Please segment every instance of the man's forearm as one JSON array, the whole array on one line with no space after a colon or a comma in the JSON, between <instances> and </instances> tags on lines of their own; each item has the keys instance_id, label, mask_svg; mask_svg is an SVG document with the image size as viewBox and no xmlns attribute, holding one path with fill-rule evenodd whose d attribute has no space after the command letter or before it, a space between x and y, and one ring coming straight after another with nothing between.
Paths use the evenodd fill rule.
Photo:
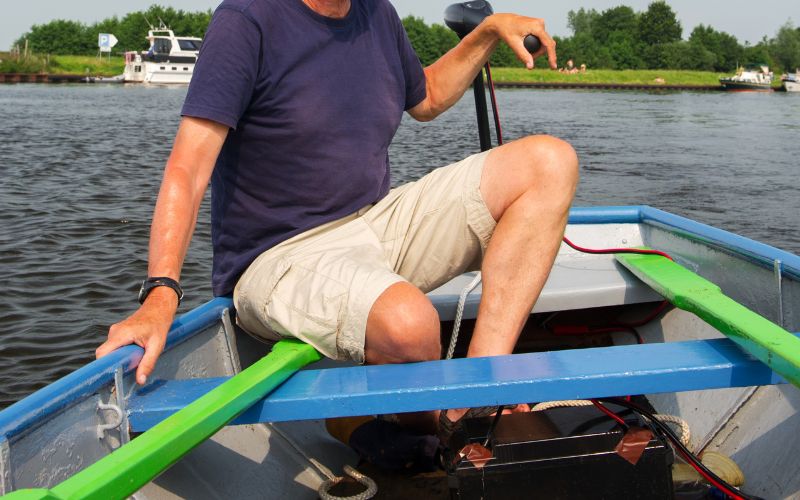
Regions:
<instances>
[{"instance_id":1,"label":"man's forearm","mask_svg":"<svg viewBox=\"0 0 800 500\"><path fill-rule=\"evenodd\" d=\"M193 119L184 119L179 129L172 152L166 166L154 213L150 236L148 276L165 276L178 280L183 262L189 246L196 222L198 212L216 159L227 131L226 127L210 122Z\"/></svg>"},{"instance_id":2,"label":"man's forearm","mask_svg":"<svg viewBox=\"0 0 800 500\"><path fill-rule=\"evenodd\" d=\"M545 32L543 20L508 14L495 14L488 17L455 47L425 69L426 83L426 98L419 104L408 111L415 119L423 121L431 120L449 108L459 100L481 68L488 60L500 40L504 40L526 66L530 69L536 56L547 52L551 67L556 67L555 41ZM523 39L529 34L537 35L542 43L542 48L535 54L529 54L523 44Z\"/></svg>"},{"instance_id":3,"label":"man's forearm","mask_svg":"<svg viewBox=\"0 0 800 500\"><path fill-rule=\"evenodd\" d=\"M432 64L425 68L427 101L423 116L415 117L424 120L432 119L448 109L459 100L490 56L498 44L499 39L487 20L464 38L461 42Z\"/></svg>"},{"instance_id":4,"label":"man's forearm","mask_svg":"<svg viewBox=\"0 0 800 500\"><path fill-rule=\"evenodd\" d=\"M196 192L190 174L181 168L168 164L165 173L154 212L150 235L148 272L148 276L164 276L179 280L181 268L192 237L203 192Z\"/></svg>"}]
</instances>

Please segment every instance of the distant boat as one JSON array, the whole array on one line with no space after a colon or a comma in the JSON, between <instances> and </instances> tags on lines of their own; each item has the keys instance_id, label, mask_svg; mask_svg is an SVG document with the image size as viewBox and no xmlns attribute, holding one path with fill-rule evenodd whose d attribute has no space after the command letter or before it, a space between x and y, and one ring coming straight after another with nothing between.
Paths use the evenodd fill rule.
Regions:
<instances>
[{"instance_id":1,"label":"distant boat","mask_svg":"<svg viewBox=\"0 0 800 500\"><path fill-rule=\"evenodd\" d=\"M787 74L782 76L782 86L785 91L790 92L800 92L800 69L796 69L796 72L793 74Z\"/></svg>"},{"instance_id":2,"label":"distant boat","mask_svg":"<svg viewBox=\"0 0 800 500\"><path fill-rule=\"evenodd\" d=\"M122 79L126 82L133 82L167 84L186 84L190 82L193 71L203 39L195 37L176 37L173 31L162 25L157 29L149 29L147 38L150 42L150 50L141 52L131 51L125 53L125 67Z\"/></svg>"},{"instance_id":3,"label":"distant boat","mask_svg":"<svg viewBox=\"0 0 800 500\"><path fill-rule=\"evenodd\" d=\"M735 76L720 78L720 83L724 90L757 90L768 91L772 90L772 84L773 74L768 67L763 65L756 68L739 68Z\"/></svg>"}]
</instances>

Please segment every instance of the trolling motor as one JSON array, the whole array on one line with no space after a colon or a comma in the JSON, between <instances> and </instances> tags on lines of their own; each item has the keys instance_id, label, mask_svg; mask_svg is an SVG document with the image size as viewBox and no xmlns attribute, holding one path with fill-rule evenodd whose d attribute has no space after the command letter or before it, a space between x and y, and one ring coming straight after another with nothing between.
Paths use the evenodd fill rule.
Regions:
<instances>
[{"instance_id":1,"label":"trolling motor","mask_svg":"<svg viewBox=\"0 0 800 500\"><path fill-rule=\"evenodd\" d=\"M456 33L461 40L477 27L485 18L494 13L493 9L489 2L484 0L475 0L466 2L453 4L447 7L444 14L445 24ZM473 83L474 94L481 151L489 150L492 146L489 128L488 114L483 77L485 70L487 78L491 83L491 74L488 62L482 71L478 73ZM523 41L525 47L530 53L534 53L541 48L541 41L535 35L527 35ZM498 143L500 139L500 128L496 105L493 102L493 109L495 117L495 125L498 135Z\"/></svg>"}]
</instances>

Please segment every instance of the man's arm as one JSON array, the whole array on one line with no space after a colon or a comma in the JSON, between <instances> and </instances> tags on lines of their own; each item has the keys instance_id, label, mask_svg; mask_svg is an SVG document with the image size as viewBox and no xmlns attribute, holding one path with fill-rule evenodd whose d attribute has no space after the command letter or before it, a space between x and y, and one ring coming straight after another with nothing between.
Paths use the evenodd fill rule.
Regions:
<instances>
[{"instance_id":1,"label":"man's arm","mask_svg":"<svg viewBox=\"0 0 800 500\"><path fill-rule=\"evenodd\" d=\"M181 121L170 156L166 165L154 213L150 236L148 276L167 277L177 280L195 227L198 211L218 155L228 132L228 127L212 121L186 117ZM144 355L138 366L136 379L139 384L145 383L165 345L166 337L178 305L178 297L171 288L162 286L153 289L139 309L125 320L110 327L107 341L96 350L96 357L100 358L120 347L134 343L146 349Z\"/></svg>"},{"instance_id":2,"label":"man's arm","mask_svg":"<svg viewBox=\"0 0 800 500\"><path fill-rule=\"evenodd\" d=\"M458 101L490 56L500 40L505 41L527 68L532 69L536 57L546 53L552 70L557 67L555 42L545 30L543 20L510 14L495 14L488 17L456 46L431 65L425 68L426 84L426 98L408 111L411 116L420 121L427 121L431 120L446 110ZM536 54L531 54L524 48L523 39L530 34L537 36L542 43L542 47Z\"/></svg>"}]
</instances>

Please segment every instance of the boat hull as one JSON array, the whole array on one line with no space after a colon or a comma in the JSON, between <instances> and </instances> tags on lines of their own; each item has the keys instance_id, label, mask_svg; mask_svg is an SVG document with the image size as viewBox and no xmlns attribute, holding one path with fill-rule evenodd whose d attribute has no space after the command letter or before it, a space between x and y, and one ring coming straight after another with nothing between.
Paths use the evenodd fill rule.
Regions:
<instances>
[{"instance_id":1,"label":"boat hull","mask_svg":"<svg viewBox=\"0 0 800 500\"><path fill-rule=\"evenodd\" d=\"M194 68L195 63L191 62L173 62L167 61L161 62L143 61L127 63L123 74L123 80L128 83L174 84L186 84L190 83Z\"/></svg>"},{"instance_id":2,"label":"boat hull","mask_svg":"<svg viewBox=\"0 0 800 500\"><path fill-rule=\"evenodd\" d=\"M785 80L782 85L785 91L790 92L800 92L800 81L791 81Z\"/></svg>"},{"instance_id":3,"label":"boat hull","mask_svg":"<svg viewBox=\"0 0 800 500\"><path fill-rule=\"evenodd\" d=\"M142 351L130 345L75 372L0 413L0 494L22 488L52 486L106 455L131 438L127 421L131 390L135 388L133 373ZM722 287L726 295L793 332L800 331L800 257L648 207L609 207L572 210L567 234L572 240L590 247L649 246L668 251L685 266ZM272 424L229 425L136 493L136 498L208 497L247 498L268 491L275 497L317 498L316 488L326 478L308 457L312 457L338 474L344 463L355 463L356 458L349 448L329 437L319 419ZM800 391L787 384L663 393L656 387L644 391L659 412L680 415L692 425L692 449L718 451L732 456L744 468L748 492L767 498L789 498L800 494L800 479L794 467L794 456L800 447ZM150 381L232 376L263 355L269 348L234 328L229 315L230 298L219 298L179 318L174 325L165 351ZM607 256L586 256L563 246L535 312L545 318L555 312L562 318L620 307L640 315L662 299ZM690 313L676 309L640 330L647 343L688 341L721 338L720 332ZM470 277L462 276L429 294L442 319L452 316L459 293ZM480 288L468 298L464 318L475 318ZM357 385L341 390L349 394L367 390L380 381L354 381ZM100 407L111 403L120 408L124 419L118 422L114 411ZM314 419L313 407L296 418ZM117 424L101 432L97 425L101 424ZM318 369L332 366L331 361L322 361Z\"/></svg>"},{"instance_id":4,"label":"boat hull","mask_svg":"<svg viewBox=\"0 0 800 500\"><path fill-rule=\"evenodd\" d=\"M756 83L727 80L723 79L719 81L723 89L723 90L734 91L773 91L770 83Z\"/></svg>"}]
</instances>

